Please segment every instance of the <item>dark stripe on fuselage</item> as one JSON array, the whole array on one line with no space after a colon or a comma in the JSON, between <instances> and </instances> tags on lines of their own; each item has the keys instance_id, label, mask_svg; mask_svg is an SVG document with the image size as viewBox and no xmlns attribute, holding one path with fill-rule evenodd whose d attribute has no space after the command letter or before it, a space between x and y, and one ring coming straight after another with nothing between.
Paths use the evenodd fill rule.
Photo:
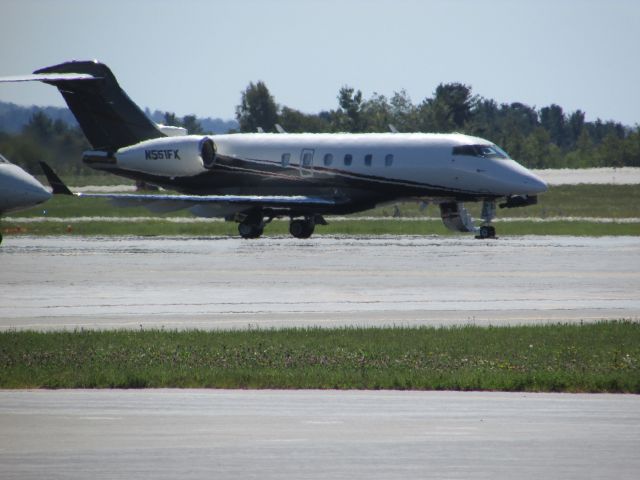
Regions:
<instances>
[{"instance_id":1,"label":"dark stripe on fuselage","mask_svg":"<svg viewBox=\"0 0 640 480\"><path fill-rule=\"evenodd\" d=\"M486 197L486 193L481 193L449 188L420 182L364 174L346 170L316 166L312 169L300 169L299 165L291 165L285 168L278 162L256 159L243 159L219 156L211 172L220 172L219 178L211 183L210 178L204 188L229 188L229 185L241 185L246 190L240 193L236 190L232 193L241 194L254 194L256 188L261 189L257 194L297 194L316 195L337 190L343 192L356 190L366 195L382 196L386 198L417 197L454 197L459 199L474 200ZM240 183L230 182L227 175L237 175Z\"/></svg>"},{"instance_id":2,"label":"dark stripe on fuselage","mask_svg":"<svg viewBox=\"0 0 640 480\"><path fill-rule=\"evenodd\" d=\"M331 206L313 208L316 213L350 213L373 207L377 204L401 198L414 197L450 198L460 201L473 201L487 197L486 193L468 192L417 182L363 174L350 171L318 166L308 170L310 176L303 176L299 164L283 167L281 163L268 160L246 159L218 155L215 164L210 170L194 176L171 178L105 166L105 170L120 176L142 181L187 194L196 195L298 195L317 196L329 198L349 198L349 205Z\"/></svg>"}]
</instances>

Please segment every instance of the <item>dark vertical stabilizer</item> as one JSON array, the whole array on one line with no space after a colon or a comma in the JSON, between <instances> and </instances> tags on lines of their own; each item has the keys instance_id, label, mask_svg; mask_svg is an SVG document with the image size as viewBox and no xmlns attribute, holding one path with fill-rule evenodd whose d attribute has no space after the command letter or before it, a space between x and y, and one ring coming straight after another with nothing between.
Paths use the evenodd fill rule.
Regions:
<instances>
[{"instance_id":1,"label":"dark vertical stabilizer","mask_svg":"<svg viewBox=\"0 0 640 480\"><path fill-rule=\"evenodd\" d=\"M141 141L165 136L121 88L112 72L106 65L93 61L73 61L37 70L33 74L72 73L89 74L95 78L88 80L45 80L45 82L57 87L77 120L94 150L114 151L122 147L135 144Z\"/></svg>"}]
</instances>

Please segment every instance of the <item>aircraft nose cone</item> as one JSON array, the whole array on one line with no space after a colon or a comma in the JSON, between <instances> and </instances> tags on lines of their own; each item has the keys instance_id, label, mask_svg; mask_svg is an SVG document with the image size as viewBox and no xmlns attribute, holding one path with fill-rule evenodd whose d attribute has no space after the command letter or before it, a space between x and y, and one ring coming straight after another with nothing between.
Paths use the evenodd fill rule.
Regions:
<instances>
[{"instance_id":1,"label":"aircraft nose cone","mask_svg":"<svg viewBox=\"0 0 640 480\"><path fill-rule=\"evenodd\" d=\"M34 188L29 190L26 194L30 201L36 204L42 203L50 199L52 195L48 190L40 185L35 185Z\"/></svg>"},{"instance_id":2,"label":"aircraft nose cone","mask_svg":"<svg viewBox=\"0 0 640 480\"><path fill-rule=\"evenodd\" d=\"M527 194L536 194L546 192L548 189L548 184L538 176L530 172L527 176L524 181L525 186L528 190Z\"/></svg>"},{"instance_id":3,"label":"aircraft nose cone","mask_svg":"<svg viewBox=\"0 0 640 480\"><path fill-rule=\"evenodd\" d=\"M21 182L15 184L13 190L14 194L13 201L15 207L27 207L39 204L44 202L51 198L52 194L41 185L39 183L27 182Z\"/></svg>"},{"instance_id":4,"label":"aircraft nose cone","mask_svg":"<svg viewBox=\"0 0 640 480\"><path fill-rule=\"evenodd\" d=\"M16 168L5 169L0 179L2 194L0 200L2 210L6 212L10 211L24 209L39 204L48 200L52 195L44 186L33 177L21 169L12 165L8 166Z\"/></svg>"}]
</instances>

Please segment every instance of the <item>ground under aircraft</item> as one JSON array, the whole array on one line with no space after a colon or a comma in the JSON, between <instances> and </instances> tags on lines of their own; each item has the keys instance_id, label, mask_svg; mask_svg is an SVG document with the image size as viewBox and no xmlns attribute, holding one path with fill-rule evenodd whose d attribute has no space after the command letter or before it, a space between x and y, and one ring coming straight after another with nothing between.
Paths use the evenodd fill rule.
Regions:
<instances>
[{"instance_id":1,"label":"ground under aircraft","mask_svg":"<svg viewBox=\"0 0 640 480\"><path fill-rule=\"evenodd\" d=\"M51 193L35 178L18 166L9 162L5 157L0 154L0 216L14 211L31 207L44 202L51 197ZM0 244L2 241L2 234L0 231Z\"/></svg>"},{"instance_id":2,"label":"ground under aircraft","mask_svg":"<svg viewBox=\"0 0 640 480\"><path fill-rule=\"evenodd\" d=\"M120 87L110 69L98 61L72 61L37 70L31 75L4 78L0 81L40 81L56 86L79 123L93 149L83 154L83 162L93 168L176 191L181 194L76 194L85 197L103 197L120 206L144 206L158 213L188 208L196 216L221 217L238 222L239 234L244 238L258 238L272 218L290 217L290 233L296 238L309 238L318 224L326 224L324 215L355 213L386 203L414 199L438 204L444 224L451 230L474 233L480 238L495 238L495 228L490 224L495 216L497 201L504 209L536 204L538 194L547 190L547 184L510 157L493 142L462 134L389 133L350 134L346 133L322 134L252 133L217 135L187 135L184 129L154 124ZM483 202L481 226L477 227L462 202Z\"/></svg>"}]
</instances>

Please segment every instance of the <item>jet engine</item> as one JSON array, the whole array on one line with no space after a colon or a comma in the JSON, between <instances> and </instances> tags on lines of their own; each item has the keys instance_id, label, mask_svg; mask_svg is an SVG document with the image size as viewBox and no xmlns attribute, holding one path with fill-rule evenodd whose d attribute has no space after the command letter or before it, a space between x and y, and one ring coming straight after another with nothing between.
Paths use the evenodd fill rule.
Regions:
<instances>
[{"instance_id":1,"label":"jet engine","mask_svg":"<svg viewBox=\"0 0 640 480\"><path fill-rule=\"evenodd\" d=\"M121 148L113 154L107 154L103 152L85 152L84 161L94 167L100 168L100 163L108 163L110 167L146 173L161 176L178 177L196 175L215 165L216 157L216 148L212 139L206 136L180 136L147 140L131 146Z\"/></svg>"}]
</instances>

